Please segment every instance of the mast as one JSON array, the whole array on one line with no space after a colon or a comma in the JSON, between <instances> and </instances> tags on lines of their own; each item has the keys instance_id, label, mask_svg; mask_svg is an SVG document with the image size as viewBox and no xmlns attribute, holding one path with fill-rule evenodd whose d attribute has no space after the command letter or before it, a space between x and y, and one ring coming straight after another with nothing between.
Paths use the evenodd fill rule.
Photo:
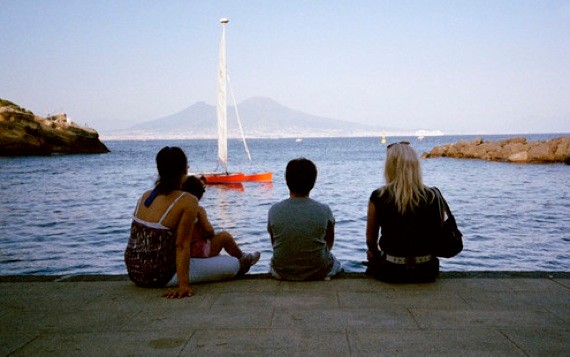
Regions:
<instances>
[{"instance_id":1,"label":"mast","mask_svg":"<svg viewBox=\"0 0 570 357\"><path fill-rule=\"evenodd\" d=\"M217 115L218 137L218 159L222 166L224 171L227 172L227 91L227 75L226 52L226 24L230 21L226 18L221 18L220 22L222 25L222 35L220 43L219 58L218 80L217 101Z\"/></svg>"}]
</instances>

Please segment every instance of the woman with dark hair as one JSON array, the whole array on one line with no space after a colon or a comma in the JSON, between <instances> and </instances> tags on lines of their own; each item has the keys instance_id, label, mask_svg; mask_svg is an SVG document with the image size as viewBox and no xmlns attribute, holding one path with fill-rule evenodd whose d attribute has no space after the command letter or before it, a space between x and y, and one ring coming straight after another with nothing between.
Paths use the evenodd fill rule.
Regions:
<instances>
[{"instance_id":1,"label":"woman with dark hair","mask_svg":"<svg viewBox=\"0 0 570 357\"><path fill-rule=\"evenodd\" d=\"M164 287L176 277L178 281L177 288L166 293L167 298L181 298L193 295L190 285L190 252L191 238L198 212L198 202L197 198L180 190L181 183L187 174L188 164L186 156L179 147L167 147L161 148L156 157L156 162L159 176L153 189L146 192L139 198L134 214L129 241L125 253L125 261L130 279L139 286L146 287ZM239 262L234 258L230 258L235 260L234 266L227 269L225 273L216 275L217 278L233 277L239 269ZM204 267L197 267L203 276L208 273ZM215 280L213 275L200 280Z\"/></svg>"},{"instance_id":2,"label":"woman with dark hair","mask_svg":"<svg viewBox=\"0 0 570 357\"><path fill-rule=\"evenodd\" d=\"M368 207L366 237L368 261L367 273L382 281L393 282L430 282L437 278L439 271L439 260L433 253L433 243L443 219L440 212L437 197L433 189L423 185L419 156L415 149L405 142L388 145L384 173L386 184L372 192Z\"/></svg>"}]
</instances>

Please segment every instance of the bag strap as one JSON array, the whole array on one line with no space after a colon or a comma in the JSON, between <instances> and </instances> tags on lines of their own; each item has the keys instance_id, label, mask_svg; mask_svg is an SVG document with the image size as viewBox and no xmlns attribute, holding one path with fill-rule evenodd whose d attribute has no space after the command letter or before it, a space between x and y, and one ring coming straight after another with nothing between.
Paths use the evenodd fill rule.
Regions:
<instances>
[{"instance_id":1,"label":"bag strap","mask_svg":"<svg viewBox=\"0 0 570 357\"><path fill-rule=\"evenodd\" d=\"M433 188L432 188L435 194L438 201L438 205L441 218L442 216L443 218L443 213L447 214L449 218L454 218L453 214L452 214L450 209L449 206L438 188L434 186Z\"/></svg>"}]
</instances>

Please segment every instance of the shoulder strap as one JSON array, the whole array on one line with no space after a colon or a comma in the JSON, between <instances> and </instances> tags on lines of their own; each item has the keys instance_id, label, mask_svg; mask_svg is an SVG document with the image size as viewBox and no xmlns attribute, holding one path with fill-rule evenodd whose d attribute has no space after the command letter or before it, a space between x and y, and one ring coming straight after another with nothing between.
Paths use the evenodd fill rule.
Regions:
<instances>
[{"instance_id":1,"label":"shoulder strap","mask_svg":"<svg viewBox=\"0 0 570 357\"><path fill-rule=\"evenodd\" d=\"M169 213L174 206L179 200L181 198L186 194L183 192L173 201L164 213L160 219L158 223L161 224L162 224L162 222Z\"/></svg>"},{"instance_id":2,"label":"shoulder strap","mask_svg":"<svg viewBox=\"0 0 570 357\"><path fill-rule=\"evenodd\" d=\"M435 198L438 204L438 207L439 217L443 220L445 216L446 210L446 206L442 195L438 188L434 186L432 189L433 193L435 194Z\"/></svg>"},{"instance_id":3,"label":"shoulder strap","mask_svg":"<svg viewBox=\"0 0 570 357\"><path fill-rule=\"evenodd\" d=\"M144 203L146 207L149 207L157 196L159 192L158 187L157 185L152 191L148 198L146 199Z\"/></svg>"}]
</instances>

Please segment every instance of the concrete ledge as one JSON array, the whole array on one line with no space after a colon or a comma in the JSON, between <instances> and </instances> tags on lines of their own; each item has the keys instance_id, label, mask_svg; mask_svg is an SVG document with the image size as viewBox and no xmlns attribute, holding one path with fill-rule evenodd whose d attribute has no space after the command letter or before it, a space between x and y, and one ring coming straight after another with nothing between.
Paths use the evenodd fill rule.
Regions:
<instances>
[{"instance_id":1,"label":"concrete ledge","mask_svg":"<svg viewBox=\"0 0 570 357\"><path fill-rule=\"evenodd\" d=\"M262 356L328 355L332 356L369 355L561 355L570 356L570 272L445 272L436 282L427 284L389 284L377 281L360 273L349 273L331 281L297 282L276 281L265 274L255 274L224 282L194 284L194 297L187 299L171 300L160 297L167 289L138 289L125 275L51 276L31 276L2 277L0 285L0 355L76 355L81 356L154 355L233 355Z\"/></svg>"},{"instance_id":2,"label":"concrete ledge","mask_svg":"<svg viewBox=\"0 0 570 357\"><path fill-rule=\"evenodd\" d=\"M449 271L440 273L439 279L495 279L516 278L539 279L570 279L570 272L558 271L459 271ZM95 274L93 275L12 275L0 276L0 283L9 282L87 282L110 281L129 281L128 275L113 275ZM373 279L363 273L350 272L352 273L342 273L339 277L334 279ZM271 279L270 274L266 273L260 274L246 274L245 276L235 279L238 280L267 279Z\"/></svg>"}]
</instances>

